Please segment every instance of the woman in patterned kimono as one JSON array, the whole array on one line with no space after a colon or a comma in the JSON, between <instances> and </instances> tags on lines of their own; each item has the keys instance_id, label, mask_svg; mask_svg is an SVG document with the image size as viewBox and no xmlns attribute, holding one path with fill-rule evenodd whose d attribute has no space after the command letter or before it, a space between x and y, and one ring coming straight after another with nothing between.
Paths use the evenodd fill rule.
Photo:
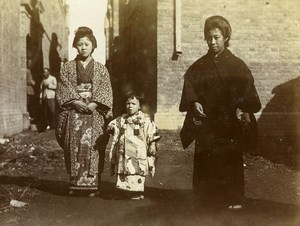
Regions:
<instances>
[{"instance_id":1,"label":"woman in patterned kimono","mask_svg":"<svg viewBox=\"0 0 300 226\"><path fill-rule=\"evenodd\" d=\"M60 109L56 131L57 140L63 149L64 153L67 171L70 175L70 195L79 190L88 191L92 197L97 193L103 168L105 149L109 136L103 132L106 131L107 120L111 116L112 108L112 91L110 79L107 69L100 63L94 60L91 55L97 46L96 40L91 29L87 27L79 27L75 34L73 42L73 47L77 49L78 53L76 59L65 63L62 67L58 82L56 97Z\"/></svg>"},{"instance_id":2,"label":"woman in patterned kimono","mask_svg":"<svg viewBox=\"0 0 300 226\"><path fill-rule=\"evenodd\" d=\"M184 84L180 106L179 110L183 112L187 111L186 118L180 135L184 149L195 139L196 140L194 160L193 189L197 197L209 197L217 202L222 201L220 204L228 205L229 209L237 209L242 207L244 191L243 150L241 133L249 126L256 123L253 113L259 111L261 107L260 101L254 84L254 80L250 70L242 60L232 54L228 48L231 32L231 28L229 22L224 18L220 16L212 16L206 20L204 31L205 38L209 48L208 53L196 61L187 71L184 77Z\"/></svg>"},{"instance_id":3,"label":"woman in patterned kimono","mask_svg":"<svg viewBox=\"0 0 300 226\"><path fill-rule=\"evenodd\" d=\"M140 109L140 100L139 96L133 93L130 93L127 98L126 107L127 113L111 121L108 126L108 130L112 135L112 142L110 151L111 175L117 174L116 183L116 188L129 193L132 199L139 200L144 198L144 188L145 178L149 173L154 177L155 170L156 142L161 138L157 134L157 129L155 124L147 114L143 113Z\"/></svg>"}]
</instances>

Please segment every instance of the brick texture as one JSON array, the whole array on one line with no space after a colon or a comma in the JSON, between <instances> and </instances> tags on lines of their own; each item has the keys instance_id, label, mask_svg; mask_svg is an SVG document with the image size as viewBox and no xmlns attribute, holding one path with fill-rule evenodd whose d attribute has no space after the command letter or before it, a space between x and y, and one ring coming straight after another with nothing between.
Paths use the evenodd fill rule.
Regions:
<instances>
[{"instance_id":1,"label":"brick texture","mask_svg":"<svg viewBox=\"0 0 300 226\"><path fill-rule=\"evenodd\" d=\"M0 62L1 65L0 70L0 76L1 80L0 87L0 107L1 105L0 116L0 133L11 134L15 131L21 131L23 128L23 112L26 112L26 100L25 79L25 75L21 75L21 55L19 50L20 48L20 37L18 31L20 31L20 16L19 11L20 5L20 1L5 1L1 0L0 5L1 9L0 14L0 53L1 57Z\"/></svg>"},{"instance_id":2,"label":"brick texture","mask_svg":"<svg viewBox=\"0 0 300 226\"><path fill-rule=\"evenodd\" d=\"M296 0L288 0L284 1L276 0L265 1L255 0L250 1L232 0L218 0L214 1L194 0L181 0L181 22L179 26L181 30L181 47L182 53L176 60L174 56L175 36L175 13L174 9L176 0L146 1L131 0L126 3L122 1L119 6L113 9L118 18L114 18L113 25L117 21L120 26L112 27L113 31L118 30L120 34L118 38L123 44L120 49L127 50L119 53L120 57L114 56L114 61L127 62L130 56L138 56L138 51L155 53L155 56L149 55L152 65L156 65L156 73L146 73L147 69L143 72L147 78L152 76L153 82L147 89L157 92L151 96L153 104L152 109L156 123L160 129L180 129L185 115L178 111L183 84L183 75L192 63L207 52L208 48L203 35L205 19L213 15L221 15L229 20L233 31L230 42L230 50L247 63L253 74L262 104L262 110L256 114L261 141L270 139L277 143L294 143L299 146L300 130L300 80L299 76L300 58L298 53L300 46L300 2ZM156 29L149 29L149 14L156 13ZM143 9L144 24L138 22L139 9ZM125 68L130 68L133 75L139 69L125 62ZM127 71L121 68L117 73L121 75ZM126 34L137 34L136 30L144 36L132 35L126 36ZM139 63L144 60L140 57L136 57ZM118 64L113 65L112 70L116 70ZM115 73L111 73L112 77L115 80ZM132 81L139 77L133 76ZM116 83L122 83L117 78ZM127 33L125 27L130 28ZM144 42L147 45L139 45ZM152 39L154 34L156 40Z\"/></svg>"},{"instance_id":3,"label":"brick texture","mask_svg":"<svg viewBox=\"0 0 300 226\"><path fill-rule=\"evenodd\" d=\"M26 107L26 36L30 31L30 15L26 13L25 7L21 6L21 2L31 2L16 0L12 1L0 0L0 56L0 80L1 78L0 87L0 137L11 135L21 131L28 126L28 115ZM63 13L62 1L60 0L50 1L45 0L40 1L44 7L44 17L42 22L48 32L56 31L59 34L64 34L61 36L63 52L64 50L67 54L67 40L66 19ZM44 57L45 62L48 60L47 51ZM51 14L50 11L55 11L55 14Z\"/></svg>"},{"instance_id":4,"label":"brick texture","mask_svg":"<svg viewBox=\"0 0 300 226\"><path fill-rule=\"evenodd\" d=\"M213 15L221 15L228 19L231 24L233 31L229 48L233 53L245 61L251 70L263 105L262 109L257 115L259 130L261 139L272 137L280 141L288 141L299 139L300 123L299 111L300 107L300 80L299 76L300 58L298 53L300 46L300 2L296 0L282 1L278 0L264 1L257 0L249 1L226 0L208 1L186 0L182 1L181 13L182 19L181 27L182 53L176 61L171 60L174 49L174 0L159 0L157 6L157 111L155 118L159 128L172 129L181 128L183 116L178 110L183 83L183 76L188 67L197 59L208 51L203 32L205 19Z\"/></svg>"}]
</instances>

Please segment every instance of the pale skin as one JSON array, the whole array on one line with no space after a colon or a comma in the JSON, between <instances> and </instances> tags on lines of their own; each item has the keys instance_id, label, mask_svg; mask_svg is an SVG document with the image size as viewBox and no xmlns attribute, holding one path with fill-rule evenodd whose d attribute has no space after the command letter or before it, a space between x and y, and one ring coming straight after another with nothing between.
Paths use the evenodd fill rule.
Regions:
<instances>
[{"instance_id":1,"label":"pale skin","mask_svg":"<svg viewBox=\"0 0 300 226\"><path fill-rule=\"evenodd\" d=\"M92 43L88 37L81 37L76 44L76 48L78 52L80 58L84 65L85 62L90 60L94 47ZM79 112L82 113L92 113L96 110L97 106L97 104L93 102L91 102L88 104L84 103L83 101L77 100L72 103L72 104L75 109Z\"/></svg>"},{"instance_id":2,"label":"pale skin","mask_svg":"<svg viewBox=\"0 0 300 226\"><path fill-rule=\"evenodd\" d=\"M140 107L140 103L138 99L135 97L131 98L129 98L126 102L126 106L127 114L131 116L135 114L139 111Z\"/></svg>"},{"instance_id":3,"label":"pale skin","mask_svg":"<svg viewBox=\"0 0 300 226\"><path fill-rule=\"evenodd\" d=\"M131 97L129 98L128 98L125 104L126 106L126 111L129 116L132 116L137 113L140 109L140 101L135 97ZM113 134L114 133L113 128L110 128L110 129L109 133Z\"/></svg>"},{"instance_id":4,"label":"pale skin","mask_svg":"<svg viewBox=\"0 0 300 226\"><path fill-rule=\"evenodd\" d=\"M215 55L215 57L219 55L224 49L225 48L225 44L228 40L228 38L225 38L220 29L218 28L212 28L206 35L206 39L209 50L213 52ZM198 102L194 102L193 107L195 113L201 117L206 117L202 105ZM242 125L247 126L250 122L250 118L249 113L245 112L243 112L240 116L240 120L242 124Z\"/></svg>"}]
</instances>

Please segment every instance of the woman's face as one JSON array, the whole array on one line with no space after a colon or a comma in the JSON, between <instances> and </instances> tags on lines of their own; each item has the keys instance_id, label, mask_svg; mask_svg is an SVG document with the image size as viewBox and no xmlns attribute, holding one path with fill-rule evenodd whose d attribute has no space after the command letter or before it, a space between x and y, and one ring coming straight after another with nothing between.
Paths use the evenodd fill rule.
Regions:
<instances>
[{"instance_id":1,"label":"woman's face","mask_svg":"<svg viewBox=\"0 0 300 226\"><path fill-rule=\"evenodd\" d=\"M78 52L78 53L81 57L86 58L90 56L93 50L93 45L89 38L87 37L83 37L81 38L80 38L76 44L76 48Z\"/></svg>"},{"instance_id":2,"label":"woman's face","mask_svg":"<svg viewBox=\"0 0 300 226\"><path fill-rule=\"evenodd\" d=\"M210 30L207 35L206 38L209 49L215 53L216 54L221 53L225 46L225 42L227 41L227 37L225 40L221 32L222 31L218 28L214 28Z\"/></svg>"},{"instance_id":3,"label":"woman's face","mask_svg":"<svg viewBox=\"0 0 300 226\"><path fill-rule=\"evenodd\" d=\"M129 115L133 115L138 112L138 111L140 108L140 104L139 100L134 97L135 98L131 98L127 100L126 104L126 108L127 112Z\"/></svg>"}]
</instances>

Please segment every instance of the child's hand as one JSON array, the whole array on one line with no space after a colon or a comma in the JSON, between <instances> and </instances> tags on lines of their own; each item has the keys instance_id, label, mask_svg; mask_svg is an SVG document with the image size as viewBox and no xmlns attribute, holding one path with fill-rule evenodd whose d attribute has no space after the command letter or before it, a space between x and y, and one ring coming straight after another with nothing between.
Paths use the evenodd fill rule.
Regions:
<instances>
[{"instance_id":1,"label":"child's hand","mask_svg":"<svg viewBox=\"0 0 300 226\"><path fill-rule=\"evenodd\" d=\"M147 156L156 156L156 151L157 147L156 149L156 144L157 143L154 142L150 143L150 144L147 151Z\"/></svg>"},{"instance_id":2,"label":"child's hand","mask_svg":"<svg viewBox=\"0 0 300 226\"><path fill-rule=\"evenodd\" d=\"M158 142L161 138L161 136L157 135L152 136L149 140L149 143Z\"/></svg>"}]
</instances>

